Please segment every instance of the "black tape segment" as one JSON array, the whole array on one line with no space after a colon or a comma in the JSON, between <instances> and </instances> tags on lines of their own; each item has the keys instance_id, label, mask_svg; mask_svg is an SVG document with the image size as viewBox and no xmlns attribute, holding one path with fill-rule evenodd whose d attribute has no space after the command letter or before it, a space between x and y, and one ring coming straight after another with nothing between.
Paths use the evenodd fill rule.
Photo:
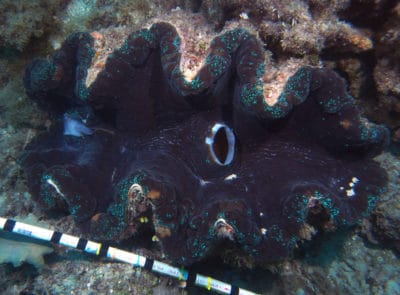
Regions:
<instances>
[{"instance_id":1,"label":"black tape segment","mask_svg":"<svg viewBox=\"0 0 400 295\"><path fill-rule=\"evenodd\" d=\"M7 231L12 232L15 226L16 222L16 221L11 219L7 219L4 225L3 230Z\"/></svg>"},{"instance_id":2,"label":"black tape segment","mask_svg":"<svg viewBox=\"0 0 400 295\"><path fill-rule=\"evenodd\" d=\"M100 249L98 256L102 257L106 257L107 256L108 248L109 250L109 245L107 244L101 244Z\"/></svg>"},{"instance_id":3,"label":"black tape segment","mask_svg":"<svg viewBox=\"0 0 400 295\"><path fill-rule=\"evenodd\" d=\"M154 265L154 261L155 260L151 259L146 258L145 264L143 268L147 270L152 271L153 263Z\"/></svg>"},{"instance_id":4,"label":"black tape segment","mask_svg":"<svg viewBox=\"0 0 400 295\"><path fill-rule=\"evenodd\" d=\"M80 238L76 247L78 249L84 251L88 242L88 240L81 238Z\"/></svg>"},{"instance_id":5,"label":"black tape segment","mask_svg":"<svg viewBox=\"0 0 400 295\"><path fill-rule=\"evenodd\" d=\"M54 231L50 240L52 242L57 244L59 243L61 238L63 234L57 231Z\"/></svg>"},{"instance_id":6,"label":"black tape segment","mask_svg":"<svg viewBox=\"0 0 400 295\"><path fill-rule=\"evenodd\" d=\"M239 295L239 287L232 285L231 286L231 290L230 295Z\"/></svg>"},{"instance_id":7,"label":"black tape segment","mask_svg":"<svg viewBox=\"0 0 400 295\"><path fill-rule=\"evenodd\" d=\"M186 287L191 287L195 286L195 283L197 274L193 273L194 272L189 272L188 277L186 283Z\"/></svg>"}]
</instances>

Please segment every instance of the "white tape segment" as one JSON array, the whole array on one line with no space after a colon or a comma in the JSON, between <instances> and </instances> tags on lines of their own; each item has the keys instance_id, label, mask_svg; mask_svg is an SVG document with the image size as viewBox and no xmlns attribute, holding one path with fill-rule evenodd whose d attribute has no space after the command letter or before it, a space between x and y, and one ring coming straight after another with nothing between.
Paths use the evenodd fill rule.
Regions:
<instances>
[{"instance_id":1,"label":"white tape segment","mask_svg":"<svg viewBox=\"0 0 400 295\"><path fill-rule=\"evenodd\" d=\"M77 237L65 234L62 234L61 238L59 242L59 244L70 247L76 248L78 244L79 240L79 238Z\"/></svg>"},{"instance_id":2,"label":"white tape segment","mask_svg":"<svg viewBox=\"0 0 400 295\"><path fill-rule=\"evenodd\" d=\"M101 247L101 245L100 243L96 243L92 241L88 241L84 251L93 254L98 255Z\"/></svg>"},{"instance_id":3,"label":"white tape segment","mask_svg":"<svg viewBox=\"0 0 400 295\"><path fill-rule=\"evenodd\" d=\"M136 254L126 251L111 247L109 247L107 254L108 258L117 260L125 262L131 264L135 266L141 267L145 266L146 258Z\"/></svg>"},{"instance_id":4,"label":"white tape segment","mask_svg":"<svg viewBox=\"0 0 400 295\"><path fill-rule=\"evenodd\" d=\"M17 221L12 232L24 235L30 237L47 241L50 241L54 231L35 226L23 223Z\"/></svg>"},{"instance_id":5,"label":"white tape segment","mask_svg":"<svg viewBox=\"0 0 400 295\"><path fill-rule=\"evenodd\" d=\"M0 228L3 229L5 224L7 220L7 219L0 217Z\"/></svg>"},{"instance_id":6,"label":"white tape segment","mask_svg":"<svg viewBox=\"0 0 400 295\"><path fill-rule=\"evenodd\" d=\"M257 295L256 293L246 290L239 288L239 295Z\"/></svg>"},{"instance_id":7,"label":"white tape segment","mask_svg":"<svg viewBox=\"0 0 400 295\"><path fill-rule=\"evenodd\" d=\"M231 285L218 280L213 279L213 278L197 274L195 282L195 285L201 286L206 288L208 290L215 290L221 293L226 294L230 294L231 290Z\"/></svg>"},{"instance_id":8,"label":"white tape segment","mask_svg":"<svg viewBox=\"0 0 400 295\"><path fill-rule=\"evenodd\" d=\"M155 272L156 272L170 276L176 278L180 280L186 280L188 275L187 271L185 271L176 267L171 266L165 263L155 260L153 264L152 270Z\"/></svg>"}]
</instances>

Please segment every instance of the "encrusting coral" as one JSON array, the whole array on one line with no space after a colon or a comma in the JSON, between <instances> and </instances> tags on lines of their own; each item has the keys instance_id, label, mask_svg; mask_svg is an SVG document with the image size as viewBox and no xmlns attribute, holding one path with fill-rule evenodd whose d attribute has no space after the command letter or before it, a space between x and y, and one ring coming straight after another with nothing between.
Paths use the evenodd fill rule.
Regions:
<instances>
[{"instance_id":1,"label":"encrusting coral","mask_svg":"<svg viewBox=\"0 0 400 295\"><path fill-rule=\"evenodd\" d=\"M243 19L257 26L261 38L270 48L274 47L276 52L281 51L287 54L303 55L306 54L317 54L328 48L333 48L337 51L348 52L355 52L364 51L372 48L372 42L370 38L360 30L353 27L348 23L341 21L338 16L338 12L342 11L350 4L350 0L334 1L283 1L269 0L245 1L241 0L229 1L207 1L203 1L200 10L205 12L208 18L218 26L223 27L226 21L232 19Z\"/></svg>"}]
</instances>

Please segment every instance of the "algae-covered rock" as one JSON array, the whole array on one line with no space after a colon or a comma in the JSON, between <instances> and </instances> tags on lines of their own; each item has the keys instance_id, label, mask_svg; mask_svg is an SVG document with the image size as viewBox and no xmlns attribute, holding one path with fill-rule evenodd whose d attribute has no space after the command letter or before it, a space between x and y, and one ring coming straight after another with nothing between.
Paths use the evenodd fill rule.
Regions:
<instances>
[{"instance_id":1,"label":"algae-covered rock","mask_svg":"<svg viewBox=\"0 0 400 295\"><path fill-rule=\"evenodd\" d=\"M42 0L28 1L1 0L0 3L0 9L2 13L0 19L0 47L13 48L22 51L32 38L39 38L49 32L56 22L54 18L55 13L58 11L63 3L59 0L55 1Z\"/></svg>"}]
</instances>

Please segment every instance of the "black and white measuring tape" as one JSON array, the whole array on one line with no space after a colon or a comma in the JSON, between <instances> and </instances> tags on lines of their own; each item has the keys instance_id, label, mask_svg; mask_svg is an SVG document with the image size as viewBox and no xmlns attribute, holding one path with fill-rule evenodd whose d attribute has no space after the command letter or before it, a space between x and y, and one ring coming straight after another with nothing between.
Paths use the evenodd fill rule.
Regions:
<instances>
[{"instance_id":1,"label":"black and white measuring tape","mask_svg":"<svg viewBox=\"0 0 400 295\"><path fill-rule=\"evenodd\" d=\"M34 239L43 240L78 249L95 255L109 258L131 264L135 267L140 267L158 273L169 276L182 281L186 282L185 287L192 286L196 286L203 287L210 291L214 291L222 294L241 295L257 295L257 293L242 289L236 286L202 275L189 272L181 268L174 267L162 262L141 256L134 253L122 250L106 245L70 235L31 225L10 219L0 217L0 229L6 231L30 237Z\"/></svg>"}]
</instances>

